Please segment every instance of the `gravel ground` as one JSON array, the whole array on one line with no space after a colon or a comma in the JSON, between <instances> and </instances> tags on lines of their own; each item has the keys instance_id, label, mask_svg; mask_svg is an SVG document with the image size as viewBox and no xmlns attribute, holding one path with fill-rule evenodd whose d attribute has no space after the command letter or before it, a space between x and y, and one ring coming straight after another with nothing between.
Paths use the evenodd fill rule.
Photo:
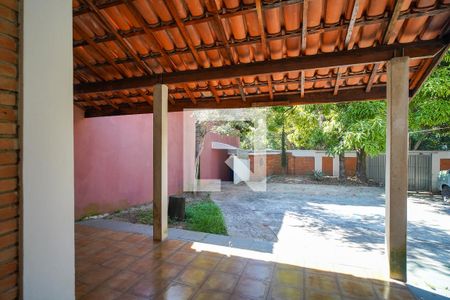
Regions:
<instances>
[{"instance_id":1,"label":"gravel ground","mask_svg":"<svg viewBox=\"0 0 450 300\"><path fill-rule=\"evenodd\" d=\"M380 187L269 183L266 192L253 192L244 184L234 185L230 183L222 183L222 192L211 193L212 198L221 208L224 214L230 236L272 241L281 247L288 247L300 253L309 261L319 259L334 264L344 264L350 260L354 263L380 270L381 266L385 266L384 245L384 189ZM410 194L408 200L408 283L441 295L450 296L450 205L442 203L439 196L432 196L425 194Z\"/></svg>"}]
</instances>

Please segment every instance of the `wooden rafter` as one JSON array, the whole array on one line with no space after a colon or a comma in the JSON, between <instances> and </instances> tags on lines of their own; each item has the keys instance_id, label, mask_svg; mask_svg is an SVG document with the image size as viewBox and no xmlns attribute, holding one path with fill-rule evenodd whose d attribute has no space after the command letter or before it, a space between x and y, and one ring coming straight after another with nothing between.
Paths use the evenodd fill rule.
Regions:
<instances>
[{"instance_id":1,"label":"wooden rafter","mask_svg":"<svg viewBox=\"0 0 450 300\"><path fill-rule=\"evenodd\" d=\"M172 70L176 70L176 66L162 46L156 38L151 30L148 29L146 22L142 15L132 2L128 0L123 0L123 2L135 18L145 33L157 50L162 56L165 61L170 67ZM193 103L195 104L196 100L194 96L187 85L183 85L184 90ZM175 101L169 96L170 103ZM165 68L162 66L163 70Z\"/></svg>"},{"instance_id":2,"label":"wooden rafter","mask_svg":"<svg viewBox=\"0 0 450 300\"><path fill-rule=\"evenodd\" d=\"M446 13L450 12L450 7L444 7L422 12L413 12L400 15L398 19L414 18L425 15L433 16L439 13ZM267 41L284 40L288 38L302 36L302 31L301 31L286 32L266 37ZM346 29L350 24L338 24L336 25L317 28L315 27L307 30L308 34L331 31L339 29ZM372 19L359 21L355 22L354 27L383 23L388 21L389 17L379 17L382 19ZM229 41L228 46L232 48L237 46L250 45L257 43L260 43L260 37L255 37L250 40L240 41ZM201 45L196 47L198 52L203 52L215 49L220 51L225 50L225 46L221 44L210 46ZM122 37L131 37L140 34L145 34L143 30L138 28L125 33L121 33ZM97 37L92 40L97 43L103 43L109 41L115 40L114 35L107 35L103 37ZM171 56L190 53L190 49L176 49L167 54ZM158 52L157 52L146 55L139 55L140 59L143 60L150 58L157 58L162 56L162 54ZM117 59L116 63L120 65L121 64L133 62L132 58L128 57L124 59ZM83 46L88 44L87 41L82 40L74 42L74 47ZM105 63L99 63L94 66L96 67L105 66ZM151 28L148 28L151 32L157 32ZM187 20L184 25L189 24ZM77 68L75 71L83 69Z\"/></svg>"},{"instance_id":3,"label":"wooden rafter","mask_svg":"<svg viewBox=\"0 0 450 300\"><path fill-rule=\"evenodd\" d=\"M219 13L216 4L217 3L213 0L208 0L208 2L209 6L212 11L214 18L214 23L218 31L218 34L219 38L225 46L225 47L229 62L232 63L236 64L236 62L233 57L229 43L228 38L227 40L226 34L219 16ZM246 97L245 92L242 86L240 76L236 76L235 79L237 82L239 86L239 92L244 103L246 101Z\"/></svg>"},{"instance_id":4,"label":"wooden rafter","mask_svg":"<svg viewBox=\"0 0 450 300\"><path fill-rule=\"evenodd\" d=\"M383 44L387 44L392 36L393 36L396 24L401 11L401 8L403 4L404 0L396 0L387 28L384 34L383 40Z\"/></svg>"},{"instance_id":5,"label":"wooden rafter","mask_svg":"<svg viewBox=\"0 0 450 300\"><path fill-rule=\"evenodd\" d=\"M258 20L258 22L261 38L261 45L262 49L265 59L269 58L268 57L267 45L265 28L264 23L264 19L261 0L257 0L255 1ZM268 82L270 99L273 99L273 94L272 79L271 75L267 75L267 80Z\"/></svg>"},{"instance_id":6,"label":"wooden rafter","mask_svg":"<svg viewBox=\"0 0 450 300\"><path fill-rule=\"evenodd\" d=\"M188 46L190 50L190 51L197 63L199 68L201 67L203 63L197 50L183 22L179 16L176 8L172 1L174 0L168 0L165 2L169 10L177 25L178 30L180 31L184 40ZM220 102L220 98L217 93L215 88L213 87L211 82L209 81L208 80L208 85L210 88L211 93L212 93L216 100Z\"/></svg>"},{"instance_id":7,"label":"wooden rafter","mask_svg":"<svg viewBox=\"0 0 450 300\"><path fill-rule=\"evenodd\" d=\"M348 51L356 19L357 13L359 9L359 0L354 0L351 16L347 30L346 36L344 42L344 49ZM335 85L333 93L335 95L339 94L338 93L339 88L342 74L345 70L347 68L343 67L338 67L337 70Z\"/></svg>"},{"instance_id":8,"label":"wooden rafter","mask_svg":"<svg viewBox=\"0 0 450 300\"><path fill-rule=\"evenodd\" d=\"M301 42L301 55L305 55L307 39L308 30L307 28L308 8L308 0L307 0L303 2L302 17L302 21ZM300 88L301 90L300 97L303 98L305 93L305 72L306 71L302 70L300 75L301 77L301 84Z\"/></svg>"},{"instance_id":9,"label":"wooden rafter","mask_svg":"<svg viewBox=\"0 0 450 300\"><path fill-rule=\"evenodd\" d=\"M372 69L372 71L367 84L366 88L366 92L370 92L371 88L372 88L374 79L377 74L380 63L374 63Z\"/></svg>"},{"instance_id":10,"label":"wooden rafter","mask_svg":"<svg viewBox=\"0 0 450 300\"><path fill-rule=\"evenodd\" d=\"M102 83L89 83L76 85L74 89L76 94L109 91L138 88L147 88L157 83L174 84L213 80L217 80L247 76L264 75L274 73L308 70L308 69L331 68L346 66L370 64L387 61L393 57L398 53L402 53L411 58L427 58L432 57L441 50L444 46L440 41L423 41L414 43L386 45L369 48L363 48L338 52L288 58L277 60L258 62L246 64L232 65L214 68L202 69L178 72L167 73L157 75L123 79Z\"/></svg>"}]
</instances>

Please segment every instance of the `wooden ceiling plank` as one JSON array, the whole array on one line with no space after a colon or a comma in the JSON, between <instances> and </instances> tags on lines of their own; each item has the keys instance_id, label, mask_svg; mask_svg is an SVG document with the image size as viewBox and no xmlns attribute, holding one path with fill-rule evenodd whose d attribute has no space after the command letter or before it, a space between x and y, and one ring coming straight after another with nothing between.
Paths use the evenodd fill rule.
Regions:
<instances>
[{"instance_id":1,"label":"wooden ceiling plank","mask_svg":"<svg viewBox=\"0 0 450 300\"><path fill-rule=\"evenodd\" d=\"M384 35L382 43L386 45L394 33L396 23L399 17L401 10L402 5L404 1L405 0L396 0L389 22Z\"/></svg>"},{"instance_id":2,"label":"wooden ceiling plank","mask_svg":"<svg viewBox=\"0 0 450 300\"><path fill-rule=\"evenodd\" d=\"M315 55L294 57L277 60L266 61L212 68L167 73L150 76L135 77L101 83L93 83L76 85L74 89L76 94L139 88L147 88L157 83L174 84L232 78L239 78L243 76L251 76L262 75L280 72L302 71L303 70L323 68L334 68L342 66L346 66L370 64L387 61L396 55L399 51L410 58L427 58L432 57L441 50L444 46L441 41L426 41L404 44L394 44L329 53L323 53Z\"/></svg>"}]
</instances>

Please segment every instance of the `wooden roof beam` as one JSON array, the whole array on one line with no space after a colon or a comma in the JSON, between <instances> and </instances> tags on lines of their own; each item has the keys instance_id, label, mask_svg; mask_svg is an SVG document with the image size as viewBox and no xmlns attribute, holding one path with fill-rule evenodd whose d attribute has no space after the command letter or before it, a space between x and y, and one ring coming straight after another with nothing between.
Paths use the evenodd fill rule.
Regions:
<instances>
[{"instance_id":1,"label":"wooden roof beam","mask_svg":"<svg viewBox=\"0 0 450 300\"><path fill-rule=\"evenodd\" d=\"M264 95L257 95L247 96L247 102L242 102L240 98L235 98L228 100L222 100L219 104L210 99L198 101L196 106L189 101L178 101L176 105L169 104L169 111L181 111L185 109L195 108L216 109L238 108L285 105L299 105L325 103L335 103L368 100L381 100L386 98L386 90L385 86L377 86L372 89L370 93L366 93L363 87L344 89L340 91L339 95L335 96L328 91L305 93L305 97L301 99L298 93L292 93L288 95L275 95L273 100L270 99L268 94ZM107 107L102 107L102 112L95 109L87 109L85 113L85 117L96 117L116 115L136 114L145 113L152 113L152 107L145 105L137 105L133 109L122 105L119 110L114 110Z\"/></svg>"},{"instance_id":2,"label":"wooden roof beam","mask_svg":"<svg viewBox=\"0 0 450 300\"><path fill-rule=\"evenodd\" d=\"M157 83L174 84L232 78L261 75L283 72L298 71L322 68L337 68L335 67L369 64L387 61L396 56L400 53L411 58L428 58L433 57L445 46L439 41L436 40L432 41L426 41L404 44L394 44L329 53L324 53L315 55L295 57L269 61L258 62L246 64L232 65L222 67L176 72L147 76L95 83L90 83L75 85L74 90L74 94L90 93L121 90L125 89L148 88Z\"/></svg>"}]
</instances>

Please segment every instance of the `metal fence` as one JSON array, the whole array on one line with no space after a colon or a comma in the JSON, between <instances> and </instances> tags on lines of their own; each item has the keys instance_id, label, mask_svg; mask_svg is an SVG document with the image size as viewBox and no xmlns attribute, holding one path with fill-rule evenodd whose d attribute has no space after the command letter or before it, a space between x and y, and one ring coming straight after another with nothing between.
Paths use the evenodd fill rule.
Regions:
<instances>
[{"instance_id":1,"label":"metal fence","mask_svg":"<svg viewBox=\"0 0 450 300\"><path fill-rule=\"evenodd\" d=\"M410 154L408 161L408 190L413 191L432 191L432 158L431 154ZM374 157L367 157L367 177L376 182L384 184L385 180L385 169L386 165L385 158L385 154Z\"/></svg>"}]
</instances>

